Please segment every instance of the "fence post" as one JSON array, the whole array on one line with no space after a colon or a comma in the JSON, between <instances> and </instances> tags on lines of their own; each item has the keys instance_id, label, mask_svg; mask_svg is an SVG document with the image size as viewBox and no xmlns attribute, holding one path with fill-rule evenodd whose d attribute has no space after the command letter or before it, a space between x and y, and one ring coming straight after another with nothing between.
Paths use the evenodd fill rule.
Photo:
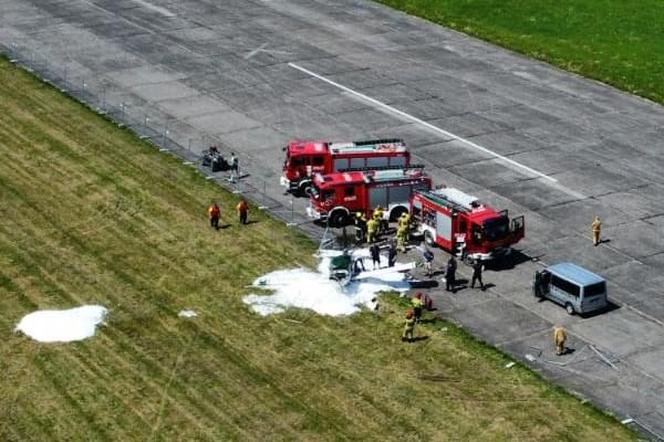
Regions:
<instances>
[{"instance_id":1,"label":"fence post","mask_svg":"<svg viewBox=\"0 0 664 442\"><path fill-rule=\"evenodd\" d=\"M287 224L288 227L292 227L296 225L296 224L294 221L294 202L293 197L291 194L290 201L291 215L290 220Z\"/></svg>"},{"instance_id":2,"label":"fence post","mask_svg":"<svg viewBox=\"0 0 664 442\"><path fill-rule=\"evenodd\" d=\"M162 148L167 148L166 143L166 139L169 132L167 128L167 123L164 123L164 127L162 135Z\"/></svg>"},{"instance_id":3,"label":"fence post","mask_svg":"<svg viewBox=\"0 0 664 442\"><path fill-rule=\"evenodd\" d=\"M263 184L262 197L262 205L258 206L259 210L265 210L268 208L267 205L266 184L267 184L265 180L262 180Z\"/></svg>"},{"instance_id":4,"label":"fence post","mask_svg":"<svg viewBox=\"0 0 664 442\"><path fill-rule=\"evenodd\" d=\"M232 182L233 185L234 183L235 189L231 192L235 194L240 194L242 193L241 189L241 185L239 175L239 173L236 173L237 175L233 181ZM232 178L235 175L231 175Z\"/></svg>"},{"instance_id":5,"label":"fence post","mask_svg":"<svg viewBox=\"0 0 664 442\"><path fill-rule=\"evenodd\" d=\"M105 112L106 102L105 103L106 87L107 89L106 85L102 85L102 89L101 91L102 97L101 95L100 109Z\"/></svg>"}]
</instances>

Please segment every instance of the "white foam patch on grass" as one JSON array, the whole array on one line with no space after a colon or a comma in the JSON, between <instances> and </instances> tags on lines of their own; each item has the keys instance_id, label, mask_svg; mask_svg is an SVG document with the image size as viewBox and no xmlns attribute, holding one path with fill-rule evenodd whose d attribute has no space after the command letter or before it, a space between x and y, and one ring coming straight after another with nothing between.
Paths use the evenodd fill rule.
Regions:
<instances>
[{"instance_id":1,"label":"white foam patch on grass","mask_svg":"<svg viewBox=\"0 0 664 442\"><path fill-rule=\"evenodd\" d=\"M411 289L403 273L397 272L383 273L377 276L351 282L343 288L338 282L329 279L329 267L330 259L339 253L331 252L323 255L317 271L300 268L276 271L257 278L251 285L274 291L271 295L250 294L242 299L253 310L263 316L280 313L291 307L314 310L318 314L335 316L348 315L358 312L362 306L373 309L375 305L372 300L380 291L393 291L404 292ZM354 251L353 257L363 257L366 270L373 269L368 249ZM386 257L382 257L381 267L387 267Z\"/></svg>"},{"instance_id":2,"label":"white foam patch on grass","mask_svg":"<svg viewBox=\"0 0 664 442\"><path fill-rule=\"evenodd\" d=\"M89 305L66 310L47 310L37 311L24 316L14 330L21 332L35 340L42 342L68 342L86 339L94 335L97 325L102 323L108 311L105 307L94 305Z\"/></svg>"},{"instance_id":3,"label":"white foam patch on grass","mask_svg":"<svg viewBox=\"0 0 664 442\"><path fill-rule=\"evenodd\" d=\"M192 310L182 310L178 313L178 317L191 318L196 317L198 316L196 312Z\"/></svg>"}]
</instances>

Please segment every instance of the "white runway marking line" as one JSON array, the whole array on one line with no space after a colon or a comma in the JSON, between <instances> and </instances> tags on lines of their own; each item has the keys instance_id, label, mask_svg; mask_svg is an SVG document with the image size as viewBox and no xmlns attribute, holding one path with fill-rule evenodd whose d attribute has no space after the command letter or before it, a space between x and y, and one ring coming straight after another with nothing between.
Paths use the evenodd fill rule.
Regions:
<instances>
[{"instance_id":1,"label":"white runway marking line","mask_svg":"<svg viewBox=\"0 0 664 442\"><path fill-rule=\"evenodd\" d=\"M148 9L152 10L161 14L167 17L174 17L177 15L172 12L162 7L155 5L143 0L132 0L133 2L143 6Z\"/></svg>"},{"instance_id":2,"label":"white runway marking line","mask_svg":"<svg viewBox=\"0 0 664 442\"><path fill-rule=\"evenodd\" d=\"M336 87L342 90L374 104L441 134L447 137L451 138L490 155L502 161L524 170L537 177L545 179L556 184L558 180L545 174L513 160L475 143L447 131L384 103L333 81L318 74L291 62L289 66Z\"/></svg>"}]
</instances>

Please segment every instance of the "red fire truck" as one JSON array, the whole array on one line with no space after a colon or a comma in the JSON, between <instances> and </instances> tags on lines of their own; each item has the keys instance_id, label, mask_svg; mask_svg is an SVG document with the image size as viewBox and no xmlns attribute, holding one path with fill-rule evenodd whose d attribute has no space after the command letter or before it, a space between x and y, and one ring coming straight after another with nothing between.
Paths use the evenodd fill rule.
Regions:
<instances>
[{"instance_id":1,"label":"red fire truck","mask_svg":"<svg viewBox=\"0 0 664 442\"><path fill-rule=\"evenodd\" d=\"M321 221L328 221L330 226L335 227L343 226L351 222L353 213L362 212L368 217L372 215L374 209L379 205L385 209L385 216L387 220L393 221L409 210L409 200L414 191L431 189L431 178L423 174L420 169L396 169L394 170L380 170L337 172L324 175L318 174L314 176L310 192L310 204L307 210L309 216Z\"/></svg>"},{"instance_id":2,"label":"red fire truck","mask_svg":"<svg viewBox=\"0 0 664 442\"><path fill-rule=\"evenodd\" d=\"M317 173L325 174L352 169L379 169L389 167L408 167L410 163L410 155L402 139L382 139L375 140L352 142L296 141L292 141L285 147L286 157L283 168L283 174L280 180L281 184L290 192L304 195L311 184L313 176Z\"/></svg>"},{"instance_id":3,"label":"red fire truck","mask_svg":"<svg viewBox=\"0 0 664 442\"><path fill-rule=\"evenodd\" d=\"M412 219L418 223L418 231L424 235L425 242L431 246L437 245L460 256L465 260L474 259L486 260L496 258L509 251L510 246L516 243L524 237L525 224L523 215L510 220L507 210L497 211L483 204L476 198L454 188L442 188L431 191L416 191L411 198L411 208Z\"/></svg>"}]
</instances>

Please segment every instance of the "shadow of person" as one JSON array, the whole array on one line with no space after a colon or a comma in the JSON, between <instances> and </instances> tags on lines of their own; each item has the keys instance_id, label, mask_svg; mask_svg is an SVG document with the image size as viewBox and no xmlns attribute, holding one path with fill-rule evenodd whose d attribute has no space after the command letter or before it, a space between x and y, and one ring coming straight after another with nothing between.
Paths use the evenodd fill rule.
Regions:
<instances>
[{"instance_id":1,"label":"shadow of person","mask_svg":"<svg viewBox=\"0 0 664 442\"><path fill-rule=\"evenodd\" d=\"M411 342L415 342L422 341L429 339L429 336L416 336L418 337L414 337Z\"/></svg>"}]
</instances>

